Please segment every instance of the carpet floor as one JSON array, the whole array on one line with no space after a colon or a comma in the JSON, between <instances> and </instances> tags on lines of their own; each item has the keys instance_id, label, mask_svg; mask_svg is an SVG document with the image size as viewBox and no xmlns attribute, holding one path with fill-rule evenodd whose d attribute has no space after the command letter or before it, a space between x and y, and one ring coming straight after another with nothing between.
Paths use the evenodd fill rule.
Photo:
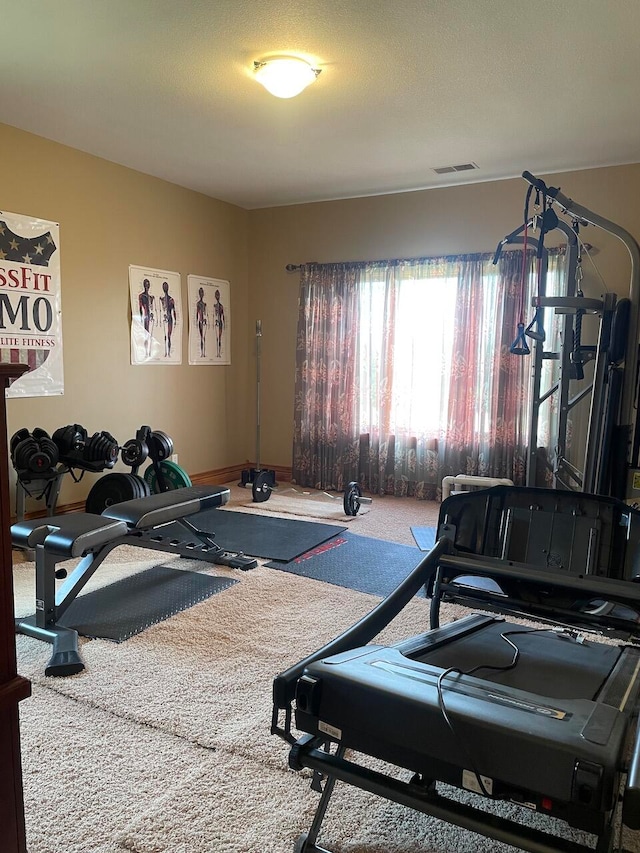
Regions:
<instances>
[{"instance_id":1,"label":"carpet floor","mask_svg":"<svg viewBox=\"0 0 640 853\"><path fill-rule=\"evenodd\" d=\"M34 696L20 704L28 848L33 853L292 853L296 837L309 827L319 795L309 790L310 774L287 770L288 745L270 734L272 678L350 626L379 602L377 596L264 567L243 573L190 560L166 561L166 555L124 547L114 550L87 587L88 591L159 563L235 579L238 583L121 643L80 638L80 650L87 668L73 678L46 678L43 673L51 648L27 636L16 636L20 674L32 680ZM500 853L513 849L339 784L318 843L335 853ZM421 632L428 626L428 601L416 597L378 639L389 644ZM22 615L33 611L34 573L31 562L14 566L16 612ZM536 824L537 815L504 803L498 807L502 816L524 812L523 821ZM441 617L445 623L466 613L461 607L443 605ZM406 544L415 544L409 528L428 519L406 517ZM633 838L625 838L625 847L636 852ZM474 802L475 794L463 794L464 802ZM376 503L363 521L375 516ZM577 833L565 833L575 840L583 840Z\"/></svg>"}]
</instances>

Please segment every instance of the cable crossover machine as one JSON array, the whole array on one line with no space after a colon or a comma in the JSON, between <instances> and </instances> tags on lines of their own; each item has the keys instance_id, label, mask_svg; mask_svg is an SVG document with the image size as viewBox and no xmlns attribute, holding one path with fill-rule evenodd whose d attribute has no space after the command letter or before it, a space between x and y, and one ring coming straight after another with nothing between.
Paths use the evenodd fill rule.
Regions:
<instances>
[{"instance_id":1,"label":"cable crossover machine","mask_svg":"<svg viewBox=\"0 0 640 853\"><path fill-rule=\"evenodd\" d=\"M528 249L535 250L537 291L532 301L535 316L526 328L522 309L515 339L509 350L516 355L531 356L531 398L526 475L526 486L552 485L556 488L627 498L631 470L640 466L640 427L634 411L638 373L638 316L640 308L640 248L636 240L622 227L580 205L526 170L522 176L528 183L523 224L499 242L493 259L496 265L506 244L523 246L522 294L528 277ZM582 290L582 256L590 250L580 237L580 229L588 225L596 226L622 240L632 260L628 298L607 291L597 299L586 297ZM561 235L565 256L565 292L561 295L547 293L548 251L544 237L554 231ZM598 325L596 343L584 344L582 337L582 319L592 314ZM547 441L543 440L542 406L547 403L556 410ZM545 326L545 309L552 309L557 317L557 333L550 341ZM581 412L588 406L586 423L573 415L581 403ZM571 219L569 224L558 217L556 209ZM529 205L533 192L535 213L530 216Z\"/></svg>"}]
</instances>

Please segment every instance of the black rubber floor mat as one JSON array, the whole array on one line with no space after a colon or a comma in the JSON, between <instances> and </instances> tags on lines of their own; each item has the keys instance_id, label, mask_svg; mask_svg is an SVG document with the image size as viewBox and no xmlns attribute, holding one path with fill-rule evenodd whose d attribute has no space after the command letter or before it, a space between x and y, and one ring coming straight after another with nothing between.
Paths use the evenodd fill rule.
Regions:
<instances>
[{"instance_id":1,"label":"black rubber floor mat","mask_svg":"<svg viewBox=\"0 0 640 853\"><path fill-rule=\"evenodd\" d=\"M345 530L344 526L263 516L252 513L213 509L190 516L189 521L201 530L214 535L214 541L224 549L230 551L240 551L251 556L287 562L295 558ZM176 535L180 534L180 526L175 523Z\"/></svg>"},{"instance_id":2,"label":"black rubber floor mat","mask_svg":"<svg viewBox=\"0 0 640 853\"><path fill-rule=\"evenodd\" d=\"M418 564L425 554L416 547L371 538L345 532L287 563L272 560L266 566L351 589L384 597L394 589ZM423 590L418 595L425 596Z\"/></svg>"},{"instance_id":3,"label":"black rubber floor mat","mask_svg":"<svg viewBox=\"0 0 640 853\"><path fill-rule=\"evenodd\" d=\"M121 642L235 584L237 580L163 566L159 566L141 572L76 598L58 622L63 626L73 628L86 637L108 639Z\"/></svg>"},{"instance_id":4,"label":"black rubber floor mat","mask_svg":"<svg viewBox=\"0 0 640 853\"><path fill-rule=\"evenodd\" d=\"M412 527L410 529L418 547L419 547L421 551L430 551L434 547L437 529L434 527Z\"/></svg>"}]
</instances>

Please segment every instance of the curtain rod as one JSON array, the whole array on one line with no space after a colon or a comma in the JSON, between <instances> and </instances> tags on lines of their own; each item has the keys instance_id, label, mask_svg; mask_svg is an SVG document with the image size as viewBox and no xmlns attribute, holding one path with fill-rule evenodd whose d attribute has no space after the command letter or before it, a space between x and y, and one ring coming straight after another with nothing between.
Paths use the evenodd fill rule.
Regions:
<instances>
[{"instance_id":1,"label":"curtain rod","mask_svg":"<svg viewBox=\"0 0 640 853\"><path fill-rule=\"evenodd\" d=\"M347 265L356 264L366 265L371 264L400 263L417 263L425 261L435 261L449 258L472 257L472 256L479 257L486 256L491 259L494 255L494 252L480 252L476 253L457 253L452 255L436 256L425 256L409 258L349 261L329 262L322 262L313 261L302 264L296 264L290 263L285 266L286 272L291 273L299 271L310 265L317 265L319 266L337 264L343 264ZM565 245L550 246L548 250L565 250ZM581 244L589 251L593 253L594 247L588 243ZM521 251L518 249L506 251Z\"/></svg>"}]
</instances>

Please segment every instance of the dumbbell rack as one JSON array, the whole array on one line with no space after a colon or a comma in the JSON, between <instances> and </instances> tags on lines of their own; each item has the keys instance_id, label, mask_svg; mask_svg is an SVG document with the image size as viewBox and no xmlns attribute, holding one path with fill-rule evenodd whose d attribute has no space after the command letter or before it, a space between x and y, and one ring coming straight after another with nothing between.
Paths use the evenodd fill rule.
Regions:
<instances>
[{"instance_id":1,"label":"dumbbell rack","mask_svg":"<svg viewBox=\"0 0 640 853\"><path fill-rule=\"evenodd\" d=\"M114 467L120 452L124 464L131 467L131 474L109 473L99 478L90 490L86 500L87 511L99 514L110 504L192 485L187 473L170 458L173 452L173 441L167 434L144 425L137 430L135 438L128 441L121 447L110 433L103 431L89 436L85 428L78 424L70 424L56 430L51 438L37 427L31 434L26 428L17 432L11 440L11 460L17 475L15 503L17 522L25 521L27 498L38 500L46 499L46 516L55 515L63 477L68 473L78 483L86 471L100 473ZM151 463L142 475L138 474L139 468L147 459ZM57 453L46 453L51 448L38 444L45 439ZM81 471L77 478L75 470Z\"/></svg>"},{"instance_id":2,"label":"dumbbell rack","mask_svg":"<svg viewBox=\"0 0 640 853\"><path fill-rule=\"evenodd\" d=\"M71 424L56 430L52 437L37 426L31 434L26 428L16 431L10 442L11 459L16 475L16 490L15 509L18 522L25 520L27 498L46 501L46 516L55 515L63 477L68 473L78 483L86 471L97 473L113 466L117 458L118 442L108 433L104 431L89 436L82 425ZM75 476L74 469L80 470L80 476Z\"/></svg>"},{"instance_id":3,"label":"dumbbell rack","mask_svg":"<svg viewBox=\"0 0 640 853\"><path fill-rule=\"evenodd\" d=\"M65 467L57 470L55 476L47 479L36 479L24 481L18 477L16 484L16 499L15 504L17 521L24 521L26 513L26 501L27 497L45 498L47 516L54 515L58 501L62 480L69 469Z\"/></svg>"}]
</instances>

